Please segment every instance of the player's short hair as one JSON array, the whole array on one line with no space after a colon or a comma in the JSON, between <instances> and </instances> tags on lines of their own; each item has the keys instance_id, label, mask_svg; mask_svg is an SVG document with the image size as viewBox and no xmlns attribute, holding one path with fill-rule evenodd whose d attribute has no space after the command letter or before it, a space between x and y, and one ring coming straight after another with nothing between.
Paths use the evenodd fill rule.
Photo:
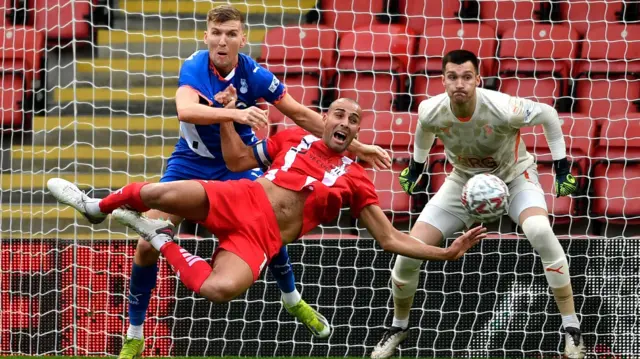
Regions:
<instances>
[{"instance_id":1,"label":"player's short hair","mask_svg":"<svg viewBox=\"0 0 640 359\"><path fill-rule=\"evenodd\" d=\"M207 24L211 23L223 23L229 21L239 21L244 25L244 17L242 13L237 9L229 5L220 5L208 11L207 16Z\"/></svg>"},{"instance_id":2,"label":"player's short hair","mask_svg":"<svg viewBox=\"0 0 640 359\"><path fill-rule=\"evenodd\" d=\"M458 49L460 50L455 50L451 51L444 56L442 62L442 71L444 74L447 63L453 63L459 65L463 64L469 61L473 64L476 75L480 72L478 71L479 65L479 61L477 57L473 52L466 50Z\"/></svg>"}]
</instances>

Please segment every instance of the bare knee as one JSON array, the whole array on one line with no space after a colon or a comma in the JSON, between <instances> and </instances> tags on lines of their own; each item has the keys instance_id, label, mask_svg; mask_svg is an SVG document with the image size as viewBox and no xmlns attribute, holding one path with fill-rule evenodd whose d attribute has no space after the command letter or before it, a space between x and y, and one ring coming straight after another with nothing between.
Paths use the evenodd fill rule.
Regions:
<instances>
[{"instance_id":1,"label":"bare knee","mask_svg":"<svg viewBox=\"0 0 640 359\"><path fill-rule=\"evenodd\" d=\"M152 244L141 238L138 241L135 254L134 261L138 266L145 267L150 266L156 264L159 256L159 252L153 248Z\"/></svg>"},{"instance_id":2,"label":"bare knee","mask_svg":"<svg viewBox=\"0 0 640 359\"><path fill-rule=\"evenodd\" d=\"M200 294L212 302L217 303L225 303L230 301L242 293L233 281L219 277L215 278L211 277L205 281L200 289Z\"/></svg>"}]
</instances>

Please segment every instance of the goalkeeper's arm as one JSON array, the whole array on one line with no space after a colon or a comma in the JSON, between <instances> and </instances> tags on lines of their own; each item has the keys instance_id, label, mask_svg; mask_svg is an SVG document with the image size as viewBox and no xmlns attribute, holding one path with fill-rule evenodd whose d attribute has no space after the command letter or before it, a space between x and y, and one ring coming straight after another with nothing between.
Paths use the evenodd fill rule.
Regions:
<instances>
[{"instance_id":1,"label":"goalkeeper's arm","mask_svg":"<svg viewBox=\"0 0 640 359\"><path fill-rule=\"evenodd\" d=\"M427 164L429 152L435 140L435 134L423 128L420 122L418 122L414 142L414 152L408 167L403 170L399 178L400 183L404 191L408 194L413 194Z\"/></svg>"},{"instance_id":2,"label":"goalkeeper's arm","mask_svg":"<svg viewBox=\"0 0 640 359\"><path fill-rule=\"evenodd\" d=\"M530 112L534 114L531 119L524 118L524 124L535 125L542 124L545 135L552 157L556 180L555 187L557 197L570 195L577 190L577 182L570 172L570 166L566 156L566 146L559 116L556 110L552 107L546 104L538 103L531 105L539 107Z\"/></svg>"}]
</instances>

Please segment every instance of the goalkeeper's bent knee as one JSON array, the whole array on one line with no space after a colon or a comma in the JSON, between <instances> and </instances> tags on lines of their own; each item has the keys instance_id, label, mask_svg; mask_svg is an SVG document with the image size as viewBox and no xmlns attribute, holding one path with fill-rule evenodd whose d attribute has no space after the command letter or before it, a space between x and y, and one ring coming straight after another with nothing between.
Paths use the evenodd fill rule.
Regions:
<instances>
[{"instance_id":1,"label":"goalkeeper's bent knee","mask_svg":"<svg viewBox=\"0 0 640 359\"><path fill-rule=\"evenodd\" d=\"M392 273L392 290L394 298L403 299L413 296L416 292L419 280L420 268L423 262L419 260L398 255L396 259Z\"/></svg>"},{"instance_id":2,"label":"goalkeeper's bent knee","mask_svg":"<svg viewBox=\"0 0 640 359\"><path fill-rule=\"evenodd\" d=\"M544 269L544 273L551 288L561 288L570 285L569 268L565 253L553 231L547 216L536 215L527 218L522 224L522 230L535 250L537 251L541 258Z\"/></svg>"}]
</instances>

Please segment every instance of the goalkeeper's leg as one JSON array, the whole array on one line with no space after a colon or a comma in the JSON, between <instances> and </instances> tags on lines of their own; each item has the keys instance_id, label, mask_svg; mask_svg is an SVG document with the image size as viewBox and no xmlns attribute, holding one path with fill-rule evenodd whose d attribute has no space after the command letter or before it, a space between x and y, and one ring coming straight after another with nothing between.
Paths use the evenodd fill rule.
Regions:
<instances>
[{"instance_id":1,"label":"goalkeeper's leg","mask_svg":"<svg viewBox=\"0 0 640 359\"><path fill-rule=\"evenodd\" d=\"M585 355L584 340L581 333L580 324L575 311L573 294L566 255L551 227L548 217L546 202L542 190L537 185L537 175L536 171L528 170L528 180L522 175L509 184L511 196L509 210L509 215L514 222L519 223L525 235L540 257L544 268L544 272L553 294L560 313L565 331L565 356L571 359L582 359Z\"/></svg>"},{"instance_id":2,"label":"goalkeeper's leg","mask_svg":"<svg viewBox=\"0 0 640 359\"><path fill-rule=\"evenodd\" d=\"M409 317L418 283L422 261L397 255L392 273L392 289L394 304L394 315L392 325L385 333L372 352L371 357L375 359L388 358L394 354L396 349L408 336ZM425 207L411 231L410 235L430 245L438 245L443 238L448 238L466 226L470 226L472 222L466 214L459 200L462 186L448 179L438 192Z\"/></svg>"}]
</instances>

